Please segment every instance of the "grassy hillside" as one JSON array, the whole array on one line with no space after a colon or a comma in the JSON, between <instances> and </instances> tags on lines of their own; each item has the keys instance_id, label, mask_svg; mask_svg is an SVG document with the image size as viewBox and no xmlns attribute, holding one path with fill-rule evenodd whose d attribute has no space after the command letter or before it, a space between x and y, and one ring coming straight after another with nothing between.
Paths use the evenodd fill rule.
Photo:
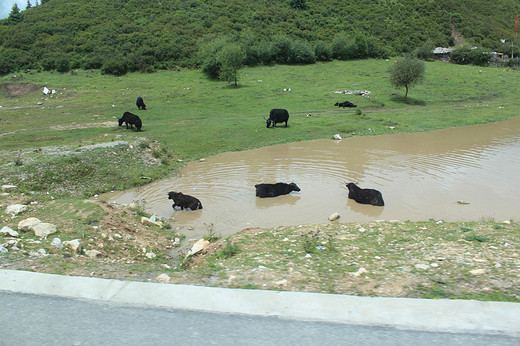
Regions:
<instances>
[{"instance_id":1,"label":"grassy hillside","mask_svg":"<svg viewBox=\"0 0 520 346\"><path fill-rule=\"evenodd\" d=\"M19 16L0 21L0 75L22 68L64 69L73 68L99 68L109 59L127 59L131 70L146 70L197 65L197 41L209 35L224 35L238 37L245 44L254 45L261 51L274 36L283 35L311 44L320 41L330 44L340 33L353 40L357 36L371 39L387 49L390 54L410 51L428 41L437 46L447 46L453 43L455 30L470 42L490 49L511 51L511 44L502 45L500 39L513 39L515 17L520 11L520 4L513 0L498 0L491 6L476 0L455 1L451 0L432 1L428 0L378 0L359 2L327 0L306 0L304 9L292 8L289 1L265 0L230 1L164 0L160 1L128 0L105 1L101 0L50 0L44 4L22 11Z\"/></svg>"}]
</instances>

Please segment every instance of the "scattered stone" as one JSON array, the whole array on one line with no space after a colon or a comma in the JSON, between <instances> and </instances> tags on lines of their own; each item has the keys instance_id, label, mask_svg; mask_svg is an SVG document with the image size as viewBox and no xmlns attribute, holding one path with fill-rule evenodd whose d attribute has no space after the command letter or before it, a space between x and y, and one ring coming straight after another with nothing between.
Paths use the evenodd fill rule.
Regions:
<instances>
[{"instance_id":1,"label":"scattered stone","mask_svg":"<svg viewBox=\"0 0 520 346\"><path fill-rule=\"evenodd\" d=\"M5 192L9 192L13 191L17 189L17 186L8 184L1 186L1 190Z\"/></svg>"},{"instance_id":2,"label":"scattered stone","mask_svg":"<svg viewBox=\"0 0 520 346\"><path fill-rule=\"evenodd\" d=\"M416 264L415 267L416 269L425 270L429 269L430 267L429 265L423 264Z\"/></svg>"},{"instance_id":3,"label":"scattered stone","mask_svg":"<svg viewBox=\"0 0 520 346\"><path fill-rule=\"evenodd\" d=\"M56 226L52 224L40 222L41 223L36 224L32 229L34 231L35 235L41 237L45 237L51 234L56 232L57 230Z\"/></svg>"},{"instance_id":4,"label":"scattered stone","mask_svg":"<svg viewBox=\"0 0 520 346\"><path fill-rule=\"evenodd\" d=\"M162 283L169 283L170 281L170 276L164 273L159 275L158 275L156 279L158 281Z\"/></svg>"},{"instance_id":5,"label":"scattered stone","mask_svg":"<svg viewBox=\"0 0 520 346\"><path fill-rule=\"evenodd\" d=\"M335 213L334 213L331 215L330 215L328 219L331 221L334 221L340 218L340 214L337 212Z\"/></svg>"},{"instance_id":6,"label":"scattered stone","mask_svg":"<svg viewBox=\"0 0 520 346\"><path fill-rule=\"evenodd\" d=\"M13 237L18 237L18 232L14 230L7 226L4 226L0 231L0 233L5 234L7 234Z\"/></svg>"},{"instance_id":7,"label":"scattered stone","mask_svg":"<svg viewBox=\"0 0 520 346\"><path fill-rule=\"evenodd\" d=\"M148 259L152 259L156 258L156 254L152 252L148 252L147 254L146 252L146 257L150 258Z\"/></svg>"},{"instance_id":8,"label":"scattered stone","mask_svg":"<svg viewBox=\"0 0 520 346\"><path fill-rule=\"evenodd\" d=\"M276 285L286 287L288 285L288 281L287 279L283 279L275 282Z\"/></svg>"},{"instance_id":9,"label":"scattered stone","mask_svg":"<svg viewBox=\"0 0 520 346\"><path fill-rule=\"evenodd\" d=\"M143 217L145 216L141 217L141 222L142 224L146 224L159 227L160 228L164 227L163 226L162 222L153 220L151 218Z\"/></svg>"},{"instance_id":10,"label":"scattered stone","mask_svg":"<svg viewBox=\"0 0 520 346\"><path fill-rule=\"evenodd\" d=\"M104 255L99 251L94 249L92 250L83 250L84 253L90 258L102 257Z\"/></svg>"},{"instance_id":11,"label":"scattered stone","mask_svg":"<svg viewBox=\"0 0 520 346\"><path fill-rule=\"evenodd\" d=\"M351 274L355 276L356 276L356 277L361 275L364 274L368 273L368 271L364 268L362 267L360 268L354 273Z\"/></svg>"},{"instance_id":12,"label":"scattered stone","mask_svg":"<svg viewBox=\"0 0 520 346\"><path fill-rule=\"evenodd\" d=\"M6 209L6 213L9 214L16 215L23 212L27 209L27 205L17 204L13 204L15 205L9 205Z\"/></svg>"},{"instance_id":13,"label":"scattered stone","mask_svg":"<svg viewBox=\"0 0 520 346\"><path fill-rule=\"evenodd\" d=\"M18 230L25 231L31 231L35 225L40 223L42 222L38 219L34 217L30 217L19 222L18 225Z\"/></svg>"},{"instance_id":14,"label":"scattered stone","mask_svg":"<svg viewBox=\"0 0 520 346\"><path fill-rule=\"evenodd\" d=\"M471 203L468 202L463 200L459 200L458 202L457 200L457 204L462 205L467 205Z\"/></svg>"},{"instance_id":15,"label":"scattered stone","mask_svg":"<svg viewBox=\"0 0 520 346\"><path fill-rule=\"evenodd\" d=\"M473 275L478 276L484 274L485 274L485 269L474 269L476 270L472 270L469 272Z\"/></svg>"},{"instance_id":16,"label":"scattered stone","mask_svg":"<svg viewBox=\"0 0 520 346\"><path fill-rule=\"evenodd\" d=\"M51 243L51 245L59 249L63 249L64 246L63 245L60 238L54 238Z\"/></svg>"},{"instance_id":17,"label":"scattered stone","mask_svg":"<svg viewBox=\"0 0 520 346\"><path fill-rule=\"evenodd\" d=\"M509 224L507 225L511 224L511 221L510 220L506 220L502 222L505 224Z\"/></svg>"},{"instance_id":18,"label":"scattered stone","mask_svg":"<svg viewBox=\"0 0 520 346\"><path fill-rule=\"evenodd\" d=\"M191 256L203 251L204 250L209 246L210 242L206 240L202 239L201 239L197 241L188 252L186 257Z\"/></svg>"},{"instance_id":19,"label":"scattered stone","mask_svg":"<svg viewBox=\"0 0 520 346\"><path fill-rule=\"evenodd\" d=\"M8 253L8 249L1 245L0 246L0 253Z\"/></svg>"},{"instance_id":20,"label":"scattered stone","mask_svg":"<svg viewBox=\"0 0 520 346\"><path fill-rule=\"evenodd\" d=\"M37 252L42 255L46 255L47 253L45 249L44 248L40 248Z\"/></svg>"},{"instance_id":21,"label":"scattered stone","mask_svg":"<svg viewBox=\"0 0 520 346\"><path fill-rule=\"evenodd\" d=\"M439 267L439 264L435 263L430 263L430 267L437 268Z\"/></svg>"},{"instance_id":22,"label":"scattered stone","mask_svg":"<svg viewBox=\"0 0 520 346\"><path fill-rule=\"evenodd\" d=\"M341 140L342 138L340 134L334 134L333 138L336 140Z\"/></svg>"},{"instance_id":23,"label":"scattered stone","mask_svg":"<svg viewBox=\"0 0 520 346\"><path fill-rule=\"evenodd\" d=\"M64 240L63 245L69 248L75 252L78 253L81 251L81 243L80 239L75 239L70 241L65 241Z\"/></svg>"}]
</instances>

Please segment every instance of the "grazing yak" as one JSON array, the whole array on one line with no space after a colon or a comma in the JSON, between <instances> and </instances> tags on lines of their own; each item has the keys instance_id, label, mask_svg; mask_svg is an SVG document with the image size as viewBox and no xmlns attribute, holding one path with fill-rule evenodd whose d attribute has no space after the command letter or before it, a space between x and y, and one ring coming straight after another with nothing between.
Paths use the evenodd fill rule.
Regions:
<instances>
[{"instance_id":1,"label":"grazing yak","mask_svg":"<svg viewBox=\"0 0 520 346\"><path fill-rule=\"evenodd\" d=\"M285 127L287 127L288 117L289 119L289 114L287 110L283 109L273 109L270 111L270 115L268 119L267 120L264 116L264 120L266 120L267 126L268 129L270 127L271 123L273 124L273 128L276 127L276 123L281 123L285 122Z\"/></svg>"},{"instance_id":2,"label":"grazing yak","mask_svg":"<svg viewBox=\"0 0 520 346\"><path fill-rule=\"evenodd\" d=\"M129 123L133 129L133 125L136 125L137 131L141 131L142 123L141 119L136 115L129 112L125 112L122 117L118 120L120 127L124 122L126 125L127 130Z\"/></svg>"},{"instance_id":3,"label":"grazing yak","mask_svg":"<svg viewBox=\"0 0 520 346\"><path fill-rule=\"evenodd\" d=\"M380 191L373 189L363 189L359 187L353 182L345 184L349 191L348 198L355 200L357 203L366 204L370 204L376 206L384 206L384 203L382 195Z\"/></svg>"},{"instance_id":4,"label":"grazing yak","mask_svg":"<svg viewBox=\"0 0 520 346\"><path fill-rule=\"evenodd\" d=\"M137 97L137 99L136 104L139 110L141 109L146 110L146 104L145 106L144 101L142 97L141 96Z\"/></svg>"},{"instance_id":5,"label":"grazing yak","mask_svg":"<svg viewBox=\"0 0 520 346\"><path fill-rule=\"evenodd\" d=\"M276 197L276 196L288 194L293 191L300 191L300 189L294 182L289 184L284 183L268 184L259 184L255 185L256 191L256 196L263 198L268 197Z\"/></svg>"},{"instance_id":6,"label":"grazing yak","mask_svg":"<svg viewBox=\"0 0 520 346\"><path fill-rule=\"evenodd\" d=\"M342 102L340 103L338 102L334 105L336 106L345 108L346 107L352 108L356 107L358 107L349 101L344 101L346 102Z\"/></svg>"},{"instance_id":7,"label":"grazing yak","mask_svg":"<svg viewBox=\"0 0 520 346\"><path fill-rule=\"evenodd\" d=\"M172 191L168 193L168 199L172 199L174 202L172 206L174 208L179 207L183 210L194 210L201 209L203 208L201 202L196 198L192 196L188 195L184 195L183 193L179 192Z\"/></svg>"}]
</instances>

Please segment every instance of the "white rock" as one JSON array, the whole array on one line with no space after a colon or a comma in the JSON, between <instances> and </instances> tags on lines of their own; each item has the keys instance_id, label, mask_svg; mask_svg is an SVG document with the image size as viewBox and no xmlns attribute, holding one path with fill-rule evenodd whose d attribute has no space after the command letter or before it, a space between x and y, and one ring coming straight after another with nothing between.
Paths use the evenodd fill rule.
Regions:
<instances>
[{"instance_id":1,"label":"white rock","mask_svg":"<svg viewBox=\"0 0 520 346\"><path fill-rule=\"evenodd\" d=\"M142 218L141 216L141 222L142 224L146 224L156 226L161 228L163 227L162 222L153 220L143 216Z\"/></svg>"},{"instance_id":2,"label":"white rock","mask_svg":"<svg viewBox=\"0 0 520 346\"><path fill-rule=\"evenodd\" d=\"M7 226L4 226L0 231L0 233L5 234L7 234L13 237L17 237L18 236L18 232L14 230Z\"/></svg>"},{"instance_id":3,"label":"white rock","mask_svg":"<svg viewBox=\"0 0 520 346\"><path fill-rule=\"evenodd\" d=\"M152 259L156 258L156 254L152 252L148 252L147 254L146 252L146 257L150 258L148 259Z\"/></svg>"},{"instance_id":4,"label":"white rock","mask_svg":"<svg viewBox=\"0 0 520 346\"><path fill-rule=\"evenodd\" d=\"M430 267L429 265L423 264L416 264L415 267L416 269L425 270L429 269Z\"/></svg>"},{"instance_id":5,"label":"white rock","mask_svg":"<svg viewBox=\"0 0 520 346\"><path fill-rule=\"evenodd\" d=\"M485 274L485 269L474 269L476 270L471 270L470 272L471 274L476 276L480 275Z\"/></svg>"},{"instance_id":6,"label":"white rock","mask_svg":"<svg viewBox=\"0 0 520 346\"><path fill-rule=\"evenodd\" d=\"M80 239L75 239L70 241L65 241L64 240L63 245L71 249L75 252L79 253L81 250L81 243Z\"/></svg>"},{"instance_id":7,"label":"white rock","mask_svg":"<svg viewBox=\"0 0 520 346\"><path fill-rule=\"evenodd\" d=\"M53 224L41 222L32 227L32 229L36 236L43 237L45 237L51 234L56 232L57 230L56 226Z\"/></svg>"},{"instance_id":8,"label":"white rock","mask_svg":"<svg viewBox=\"0 0 520 346\"><path fill-rule=\"evenodd\" d=\"M40 248L37 252L40 254L45 255L47 254L46 250L44 248Z\"/></svg>"},{"instance_id":9,"label":"white rock","mask_svg":"<svg viewBox=\"0 0 520 346\"><path fill-rule=\"evenodd\" d=\"M170 276L164 273L159 275L156 278L156 280L162 283L169 283L170 281Z\"/></svg>"},{"instance_id":10,"label":"white rock","mask_svg":"<svg viewBox=\"0 0 520 346\"><path fill-rule=\"evenodd\" d=\"M18 230L24 231L28 231L32 230L35 225L40 223L42 222L38 219L34 217L30 217L19 222L18 225Z\"/></svg>"},{"instance_id":11,"label":"white rock","mask_svg":"<svg viewBox=\"0 0 520 346\"><path fill-rule=\"evenodd\" d=\"M94 249L92 250L84 250L84 253L90 258L102 257L104 255L99 251Z\"/></svg>"},{"instance_id":12,"label":"white rock","mask_svg":"<svg viewBox=\"0 0 520 346\"><path fill-rule=\"evenodd\" d=\"M335 213L331 215L330 215L328 219L331 221L334 221L340 218L340 214L337 212Z\"/></svg>"},{"instance_id":13,"label":"white rock","mask_svg":"<svg viewBox=\"0 0 520 346\"><path fill-rule=\"evenodd\" d=\"M8 253L8 249L1 245L0 246L0 253Z\"/></svg>"},{"instance_id":14,"label":"white rock","mask_svg":"<svg viewBox=\"0 0 520 346\"><path fill-rule=\"evenodd\" d=\"M17 186L8 184L1 186L1 190L5 192L10 192L17 189Z\"/></svg>"},{"instance_id":15,"label":"white rock","mask_svg":"<svg viewBox=\"0 0 520 346\"><path fill-rule=\"evenodd\" d=\"M360 275L368 273L368 271L364 268L362 267L360 268L354 273L351 274L355 276L360 276Z\"/></svg>"},{"instance_id":16,"label":"white rock","mask_svg":"<svg viewBox=\"0 0 520 346\"><path fill-rule=\"evenodd\" d=\"M60 238L54 238L51 243L51 245L59 249L63 249L64 246L63 245Z\"/></svg>"},{"instance_id":17,"label":"white rock","mask_svg":"<svg viewBox=\"0 0 520 346\"><path fill-rule=\"evenodd\" d=\"M15 215L20 213L26 210L27 209L27 205L17 204L13 204L15 205L9 205L6 209L6 213L9 214Z\"/></svg>"},{"instance_id":18,"label":"white rock","mask_svg":"<svg viewBox=\"0 0 520 346\"><path fill-rule=\"evenodd\" d=\"M188 252L187 256L191 256L197 253L202 251L208 247L210 243L209 241L202 239L201 239L197 241Z\"/></svg>"},{"instance_id":19,"label":"white rock","mask_svg":"<svg viewBox=\"0 0 520 346\"><path fill-rule=\"evenodd\" d=\"M288 283L287 279L281 279L283 280L276 281L275 284L279 286L284 286L284 287L288 285Z\"/></svg>"}]
</instances>

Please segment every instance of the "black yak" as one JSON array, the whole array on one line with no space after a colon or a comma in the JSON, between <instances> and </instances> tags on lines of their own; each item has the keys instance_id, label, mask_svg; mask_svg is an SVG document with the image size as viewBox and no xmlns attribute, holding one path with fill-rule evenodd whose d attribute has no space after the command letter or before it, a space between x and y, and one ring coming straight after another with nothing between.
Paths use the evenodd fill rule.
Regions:
<instances>
[{"instance_id":1,"label":"black yak","mask_svg":"<svg viewBox=\"0 0 520 346\"><path fill-rule=\"evenodd\" d=\"M184 195L183 193L173 191L168 193L168 199L172 199L174 202L172 206L174 208L179 207L183 210L194 210L201 209L203 208L201 202L196 198L192 196L188 195Z\"/></svg>"},{"instance_id":2,"label":"black yak","mask_svg":"<svg viewBox=\"0 0 520 346\"><path fill-rule=\"evenodd\" d=\"M366 204L370 204L376 206L384 206L384 203L382 195L380 191L373 189L363 189L359 187L353 183L349 183L345 185L349 190L348 198L355 200L357 203Z\"/></svg>"},{"instance_id":3,"label":"black yak","mask_svg":"<svg viewBox=\"0 0 520 346\"><path fill-rule=\"evenodd\" d=\"M125 122L127 130L129 123L133 129L133 125L136 125L137 131L141 131L142 123L141 119L136 115L129 112L125 112L122 117L118 120L119 126L123 126L121 125Z\"/></svg>"},{"instance_id":4,"label":"black yak","mask_svg":"<svg viewBox=\"0 0 520 346\"><path fill-rule=\"evenodd\" d=\"M281 123L285 122L285 127L287 127L288 117L289 119L289 114L287 110L283 109L273 109L270 111L270 115L268 119L263 118L265 119L267 124L267 128L269 128L272 122L273 128L276 127L276 123Z\"/></svg>"},{"instance_id":5,"label":"black yak","mask_svg":"<svg viewBox=\"0 0 520 346\"><path fill-rule=\"evenodd\" d=\"M340 103L338 102L334 105L336 106L345 108L346 107L352 108L356 107L358 107L349 101L344 101L346 102L342 102Z\"/></svg>"},{"instance_id":6,"label":"black yak","mask_svg":"<svg viewBox=\"0 0 520 346\"><path fill-rule=\"evenodd\" d=\"M146 104L145 106L144 101L142 97L140 96L138 96L137 99L136 104L139 110L141 109L146 110Z\"/></svg>"},{"instance_id":7,"label":"black yak","mask_svg":"<svg viewBox=\"0 0 520 346\"><path fill-rule=\"evenodd\" d=\"M276 196L288 194L293 191L300 191L300 188L293 182L289 184L284 183L268 184L259 184L255 185L256 191L256 196L263 198L268 197L276 197Z\"/></svg>"}]
</instances>

